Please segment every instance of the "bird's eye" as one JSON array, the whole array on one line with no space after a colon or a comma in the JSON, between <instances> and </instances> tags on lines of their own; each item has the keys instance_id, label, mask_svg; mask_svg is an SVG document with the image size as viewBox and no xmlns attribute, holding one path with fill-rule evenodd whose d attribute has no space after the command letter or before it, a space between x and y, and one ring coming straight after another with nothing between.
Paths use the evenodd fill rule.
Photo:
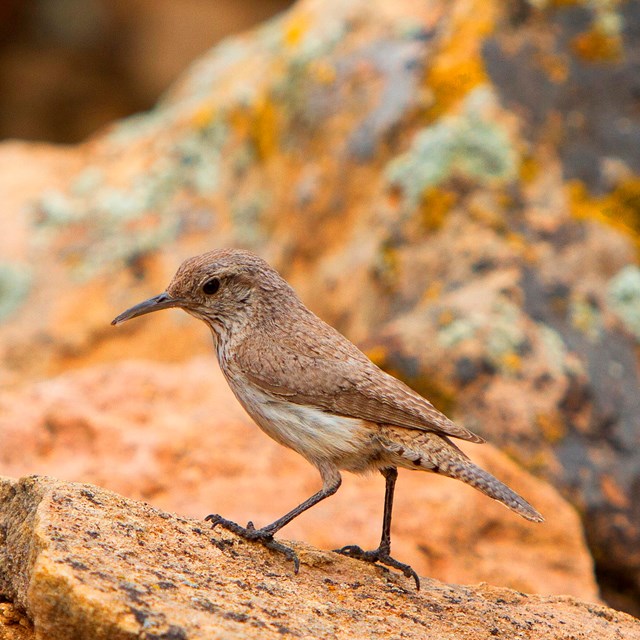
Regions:
<instances>
[{"instance_id":1,"label":"bird's eye","mask_svg":"<svg viewBox=\"0 0 640 640\"><path fill-rule=\"evenodd\" d=\"M204 283L202 287L203 292L207 295L214 295L219 290L220 284L220 279L213 277L215 278L211 278Z\"/></svg>"}]
</instances>

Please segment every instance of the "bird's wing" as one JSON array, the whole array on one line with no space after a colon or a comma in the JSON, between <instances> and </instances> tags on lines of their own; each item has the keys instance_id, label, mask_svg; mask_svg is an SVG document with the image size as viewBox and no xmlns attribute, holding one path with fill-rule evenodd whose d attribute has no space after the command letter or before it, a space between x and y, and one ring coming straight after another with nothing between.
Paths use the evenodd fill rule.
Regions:
<instances>
[{"instance_id":1,"label":"bird's wing","mask_svg":"<svg viewBox=\"0 0 640 640\"><path fill-rule=\"evenodd\" d=\"M351 343L337 332L332 338L333 345L338 348L329 355L322 347L300 354L299 342L279 343L275 349L271 342L268 358L243 358L240 350L238 363L247 381L271 396L297 404L313 406L337 415L364 419L376 423L388 424L406 428L433 432L477 443L485 442L482 438L451 421L428 401L402 382L382 371ZM336 346L336 335L340 340Z\"/></svg>"}]
</instances>

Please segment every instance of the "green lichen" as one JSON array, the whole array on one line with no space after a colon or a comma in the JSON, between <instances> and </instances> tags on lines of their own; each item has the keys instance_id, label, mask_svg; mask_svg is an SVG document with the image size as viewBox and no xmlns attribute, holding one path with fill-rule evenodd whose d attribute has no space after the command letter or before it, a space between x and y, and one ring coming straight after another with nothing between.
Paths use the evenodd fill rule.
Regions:
<instances>
[{"instance_id":1,"label":"green lichen","mask_svg":"<svg viewBox=\"0 0 640 640\"><path fill-rule=\"evenodd\" d=\"M62 191L49 189L44 191L40 197L37 207L38 214L37 219L38 223L49 226L63 226L72 223L78 219L79 215L74 205L74 199Z\"/></svg>"},{"instance_id":2,"label":"green lichen","mask_svg":"<svg viewBox=\"0 0 640 640\"><path fill-rule=\"evenodd\" d=\"M526 340L526 337L520 325L521 311L517 306L505 299L498 299L492 307L490 320L488 324L488 333L486 341L486 348L490 361L500 370L506 373L520 369L521 361L520 351Z\"/></svg>"},{"instance_id":3,"label":"green lichen","mask_svg":"<svg viewBox=\"0 0 640 640\"><path fill-rule=\"evenodd\" d=\"M231 215L234 222L234 227L237 240L242 246L249 247L257 247L265 237L261 230L261 218L262 214L268 205L269 197L266 192L256 192L251 197L234 202L231 207Z\"/></svg>"},{"instance_id":4,"label":"green lichen","mask_svg":"<svg viewBox=\"0 0 640 640\"><path fill-rule=\"evenodd\" d=\"M446 348L452 348L467 340L472 339L480 342L484 347L487 361L491 363L496 369L505 374L511 374L519 370L521 366L521 352L527 338L521 327L521 321L522 313L518 307L504 298L497 298L487 312L473 312L463 317L456 317L451 313L451 319L442 325L438 332L438 341Z\"/></svg>"},{"instance_id":5,"label":"green lichen","mask_svg":"<svg viewBox=\"0 0 640 640\"><path fill-rule=\"evenodd\" d=\"M473 337L477 329L477 324L472 318L456 318L439 329L438 336L439 342L446 348L452 348L462 342Z\"/></svg>"},{"instance_id":6,"label":"green lichen","mask_svg":"<svg viewBox=\"0 0 640 640\"><path fill-rule=\"evenodd\" d=\"M492 98L487 88L479 88L468 94L461 115L444 117L436 123L421 130L416 135L409 151L394 159L387 165L385 171L388 182L402 191L407 205L413 209L420 204L423 195L428 189L439 185L452 175L461 175L481 184L492 183L503 183L516 175L517 157L506 131L496 122L483 116L483 103Z\"/></svg>"},{"instance_id":7,"label":"green lichen","mask_svg":"<svg viewBox=\"0 0 640 640\"><path fill-rule=\"evenodd\" d=\"M569 314L572 325L583 333L590 342L597 342L603 334L603 326L602 315L596 306L589 301L582 298L571 300L569 308Z\"/></svg>"},{"instance_id":8,"label":"green lichen","mask_svg":"<svg viewBox=\"0 0 640 640\"><path fill-rule=\"evenodd\" d=\"M45 192L38 203L36 219L40 236L50 240L57 233L67 229L75 231L73 241L61 250L61 256L80 278L90 277L106 267L128 261L158 248L177 237L181 227L181 221L176 202L180 190L186 189L199 196L211 196L219 186L222 149L227 137L228 128L222 114L188 129L184 136L168 148L159 149L156 159L146 172L138 174L125 186L115 187L106 183L101 169L90 167L81 172L71 184L68 192L56 191Z\"/></svg>"},{"instance_id":9,"label":"green lichen","mask_svg":"<svg viewBox=\"0 0 640 640\"><path fill-rule=\"evenodd\" d=\"M104 180L104 172L100 167L94 166L88 166L78 174L73 182L72 181L70 192L77 197L83 197L89 195L98 189L99 189Z\"/></svg>"},{"instance_id":10,"label":"green lichen","mask_svg":"<svg viewBox=\"0 0 640 640\"><path fill-rule=\"evenodd\" d=\"M170 111L164 112L158 106L149 112L129 116L117 122L117 125L110 129L105 135L105 139L125 153L129 144L137 142L141 138L159 133L162 129L163 124L166 124L169 120Z\"/></svg>"},{"instance_id":11,"label":"green lichen","mask_svg":"<svg viewBox=\"0 0 640 640\"><path fill-rule=\"evenodd\" d=\"M627 265L616 274L609 282L607 288L607 302L612 312L620 319L623 325L640 341L640 269L635 265Z\"/></svg>"},{"instance_id":12,"label":"green lichen","mask_svg":"<svg viewBox=\"0 0 640 640\"><path fill-rule=\"evenodd\" d=\"M565 364L567 356L567 347L561 335L555 330L543 323L539 323L538 328L545 353L547 357L547 361L555 372L563 372L565 369Z\"/></svg>"},{"instance_id":13,"label":"green lichen","mask_svg":"<svg viewBox=\"0 0 640 640\"><path fill-rule=\"evenodd\" d=\"M29 272L25 267L7 263L0 263L0 321L4 321L18 309L26 298L30 290L31 278Z\"/></svg>"},{"instance_id":14,"label":"green lichen","mask_svg":"<svg viewBox=\"0 0 640 640\"><path fill-rule=\"evenodd\" d=\"M211 121L206 127L192 132L179 141L174 150L179 159L179 166L171 168L172 172L178 169L177 179L185 186L190 186L200 195L205 196L214 193L219 186L222 160L222 148L228 136L228 127L224 119L220 117Z\"/></svg>"}]
</instances>

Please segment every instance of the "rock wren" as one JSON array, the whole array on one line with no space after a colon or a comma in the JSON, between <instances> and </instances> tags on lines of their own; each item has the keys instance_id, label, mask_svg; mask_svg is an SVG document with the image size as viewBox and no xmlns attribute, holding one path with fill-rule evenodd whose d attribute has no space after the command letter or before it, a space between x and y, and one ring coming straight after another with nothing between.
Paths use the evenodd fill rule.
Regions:
<instances>
[{"instance_id":1,"label":"rock wren","mask_svg":"<svg viewBox=\"0 0 640 640\"><path fill-rule=\"evenodd\" d=\"M382 534L379 547L371 552L354 545L335 550L347 556L396 568L415 580L418 590L421 582L413 569L390 556L390 527L397 468L427 471L464 481L529 520L540 523L544 518L520 496L475 464L452 442L451 437L482 444L483 439L449 420L427 400L400 381L381 370L351 342L307 309L280 275L258 256L244 250L217 250L186 260L179 268L165 292L128 309L112 321L114 325L154 311L176 307L205 322L211 330L220 367L237 399L261 429L277 442L298 452L319 470L323 484L322 489L274 522L257 530L251 521L244 527L214 514L207 517L215 526L220 525L246 539L259 542L290 557L297 573L300 564L294 551L273 539L274 534L311 506L334 494L340 486L342 469L359 474L379 469L386 481Z\"/></svg>"}]
</instances>

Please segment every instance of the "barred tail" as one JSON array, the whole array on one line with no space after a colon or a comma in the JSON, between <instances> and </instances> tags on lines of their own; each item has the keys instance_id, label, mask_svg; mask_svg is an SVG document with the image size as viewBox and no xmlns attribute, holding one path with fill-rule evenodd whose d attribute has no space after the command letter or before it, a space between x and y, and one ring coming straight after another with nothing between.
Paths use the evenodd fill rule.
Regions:
<instances>
[{"instance_id":1,"label":"barred tail","mask_svg":"<svg viewBox=\"0 0 640 640\"><path fill-rule=\"evenodd\" d=\"M457 461L453 460L439 466L439 473L465 482L488 496L502 503L526 519L535 522L544 522L543 516L520 496L492 475L474 464L466 461Z\"/></svg>"}]
</instances>

